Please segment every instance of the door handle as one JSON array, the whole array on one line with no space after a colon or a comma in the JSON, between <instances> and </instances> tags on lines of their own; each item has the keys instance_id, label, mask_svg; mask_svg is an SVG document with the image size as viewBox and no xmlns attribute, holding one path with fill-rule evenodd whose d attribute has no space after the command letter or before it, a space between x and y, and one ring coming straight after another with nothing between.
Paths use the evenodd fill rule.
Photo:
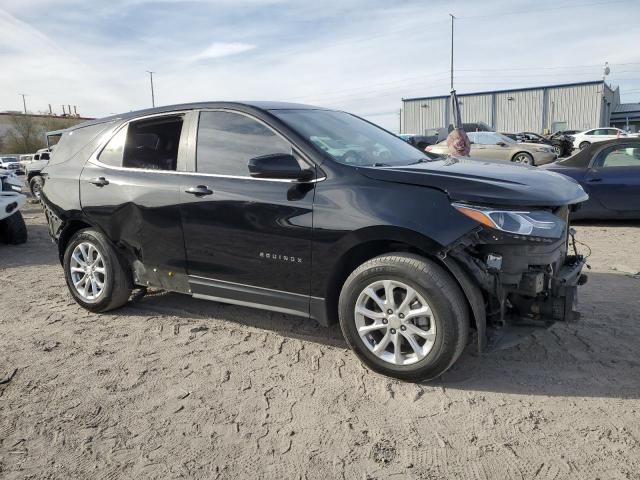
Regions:
<instances>
[{"instance_id":1,"label":"door handle","mask_svg":"<svg viewBox=\"0 0 640 480\"><path fill-rule=\"evenodd\" d=\"M99 177L89 180L89 184L90 183L99 187L101 187L105 186L109 184L109 181L104 177Z\"/></svg>"},{"instance_id":2,"label":"door handle","mask_svg":"<svg viewBox=\"0 0 640 480\"><path fill-rule=\"evenodd\" d=\"M589 181L587 182L592 183L601 182L602 180L602 178L592 178L587 180Z\"/></svg>"},{"instance_id":3,"label":"door handle","mask_svg":"<svg viewBox=\"0 0 640 480\"><path fill-rule=\"evenodd\" d=\"M190 187L185 190L186 193L194 195L199 197L213 194L213 191L210 189L205 185L199 185L194 187Z\"/></svg>"}]
</instances>

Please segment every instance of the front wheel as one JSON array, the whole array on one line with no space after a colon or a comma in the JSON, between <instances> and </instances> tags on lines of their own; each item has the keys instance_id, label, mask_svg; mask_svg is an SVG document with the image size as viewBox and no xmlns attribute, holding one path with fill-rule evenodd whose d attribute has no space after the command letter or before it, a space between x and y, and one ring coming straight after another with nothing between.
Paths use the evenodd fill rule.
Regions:
<instances>
[{"instance_id":1,"label":"front wheel","mask_svg":"<svg viewBox=\"0 0 640 480\"><path fill-rule=\"evenodd\" d=\"M512 160L513 162L522 164L527 165L534 165L534 160L532 155L528 153L524 152L520 152L514 156Z\"/></svg>"},{"instance_id":2,"label":"front wheel","mask_svg":"<svg viewBox=\"0 0 640 480\"><path fill-rule=\"evenodd\" d=\"M590 145L590 142L584 141L579 144L579 149L582 150L586 148Z\"/></svg>"},{"instance_id":3,"label":"front wheel","mask_svg":"<svg viewBox=\"0 0 640 480\"><path fill-rule=\"evenodd\" d=\"M469 315L466 300L456 282L442 267L431 261L417 255L398 253L379 256L364 263L348 277L341 291L339 302L339 316L342 332L348 344L365 364L377 372L404 380L415 381L432 379L441 375L458 359L467 342L469 326Z\"/></svg>"},{"instance_id":4,"label":"front wheel","mask_svg":"<svg viewBox=\"0 0 640 480\"><path fill-rule=\"evenodd\" d=\"M96 312L103 312L117 308L124 305L128 301L132 288L131 278L121 257L103 234L93 229L84 229L75 233L66 246L63 264L67 285L76 302L88 310Z\"/></svg>"}]
</instances>

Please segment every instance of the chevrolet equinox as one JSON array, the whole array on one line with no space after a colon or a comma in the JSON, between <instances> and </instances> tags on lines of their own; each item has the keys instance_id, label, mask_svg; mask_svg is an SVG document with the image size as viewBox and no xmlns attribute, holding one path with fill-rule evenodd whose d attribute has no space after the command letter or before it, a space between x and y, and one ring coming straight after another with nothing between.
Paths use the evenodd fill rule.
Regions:
<instances>
[{"instance_id":1,"label":"chevrolet equinox","mask_svg":"<svg viewBox=\"0 0 640 480\"><path fill-rule=\"evenodd\" d=\"M215 301L259 308L310 318L326 326L338 321L347 343L366 365L375 370L407 381L438 377L458 359L473 330L480 352L508 343L522 333L572 318L577 286L587 280L567 218L588 196L571 178L532 167L454 157L433 157L369 122L345 112L295 104L260 102L212 102L163 107L95 120L65 129L43 173L42 203L72 297L83 307L98 313L124 306L134 289L154 287Z\"/></svg>"}]
</instances>

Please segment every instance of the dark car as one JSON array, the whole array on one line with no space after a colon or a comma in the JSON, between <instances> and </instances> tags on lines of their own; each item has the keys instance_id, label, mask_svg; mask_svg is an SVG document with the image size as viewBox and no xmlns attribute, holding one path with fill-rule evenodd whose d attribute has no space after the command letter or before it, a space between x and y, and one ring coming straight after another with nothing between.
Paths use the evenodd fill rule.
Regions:
<instances>
[{"instance_id":1,"label":"dark car","mask_svg":"<svg viewBox=\"0 0 640 480\"><path fill-rule=\"evenodd\" d=\"M550 135L548 135L548 138L552 139L559 136L573 136L579 133L584 130L563 130L561 131L557 131Z\"/></svg>"},{"instance_id":2,"label":"dark car","mask_svg":"<svg viewBox=\"0 0 640 480\"><path fill-rule=\"evenodd\" d=\"M533 132L521 132L516 134L504 134L511 138L520 142L529 143L538 143L552 146L558 157L562 157L570 155L573 149L573 138L566 135L558 135L554 137L548 138Z\"/></svg>"},{"instance_id":3,"label":"dark car","mask_svg":"<svg viewBox=\"0 0 640 480\"><path fill-rule=\"evenodd\" d=\"M568 223L568 212L587 197L580 185L564 176L520 166L452 158L436 160L379 127L348 113L294 104L210 102L158 108L84 123L64 132L44 172L43 205L72 297L83 307L100 313L126 304L133 288L156 287L210 300L255 307L314 319L325 326L339 321L347 343L371 369L407 380L438 377L456 361L466 344L470 329L476 329L479 349L494 345L501 334L571 318L576 287L582 280L583 257L567 251L572 239ZM341 146L326 150L326 142Z\"/></svg>"},{"instance_id":4,"label":"dark car","mask_svg":"<svg viewBox=\"0 0 640 480\"><path fill-rule=\"evenodd\" d=\"M572 213L572 219L640 219L640 138L622 138L592 144L569 158L544 166L545 169L564 174L578 181L589 195L589 200L581 205L579 209Z\"/></svg>"}]
</instances>

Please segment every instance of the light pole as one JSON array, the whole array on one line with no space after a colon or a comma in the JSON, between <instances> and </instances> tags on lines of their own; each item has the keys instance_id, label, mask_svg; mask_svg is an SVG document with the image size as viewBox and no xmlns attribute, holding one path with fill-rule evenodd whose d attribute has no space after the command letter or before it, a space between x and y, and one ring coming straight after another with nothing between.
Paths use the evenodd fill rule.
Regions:
<instances>
[{"instance_id":1,"label":"light pole","mask_svg":"<svg viewBox=\"0 0 640 480\"><path fill-rule=\"evenodd\" d=\"M22 96L23 102L24 113L25 115L27 114L26 101L25 99L26 95L27 94L21 93L23 94L18 94Z\"/></svg>"},{"instance_id":2,"label":"light pole","mask_svg":"<svg viewBox=\"0 0 640 480\"><path fill-rule=\"evenodd\" d=\"M453 73L454 51L454 23L455 17L453 14L449 14L451 18L451 48L450 71L450 87L452 91L453 89Z\"/></svg>"},{"instance_id":3,"label":"light pole","mask_svg":"<svg viewBox=\"0 0 640 480\"><path fill-rule=\"evenodd\" d=\"M155 107L154 87L153 80L153 74L156 72L151 71L147 71L148 74L149 72L150 80L151 95L152 103L152 107Z\"/></svg>"}]
</instances>

